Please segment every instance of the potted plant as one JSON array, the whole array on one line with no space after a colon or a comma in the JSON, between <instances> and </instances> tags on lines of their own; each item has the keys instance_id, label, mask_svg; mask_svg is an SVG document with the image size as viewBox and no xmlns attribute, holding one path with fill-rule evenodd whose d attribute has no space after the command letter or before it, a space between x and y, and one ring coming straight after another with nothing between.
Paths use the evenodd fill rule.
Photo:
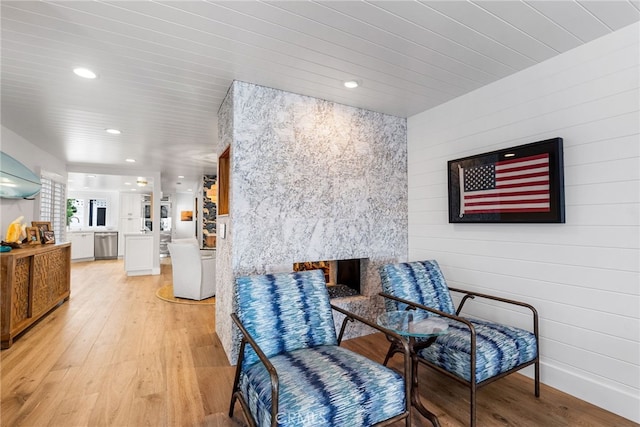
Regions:
<instances>
[{"instance_id":1,"label":"potted plant","mask_svg":"<svg viewBox=\"0 0 640 427\"><path fill-rule=\"evenodd\" d=\"M72 218L77 211L77 207L75 205L75 200L77 199L67 199L66 219L66 223L68 227L69 226Z\"/></svg>"}]
</instances>

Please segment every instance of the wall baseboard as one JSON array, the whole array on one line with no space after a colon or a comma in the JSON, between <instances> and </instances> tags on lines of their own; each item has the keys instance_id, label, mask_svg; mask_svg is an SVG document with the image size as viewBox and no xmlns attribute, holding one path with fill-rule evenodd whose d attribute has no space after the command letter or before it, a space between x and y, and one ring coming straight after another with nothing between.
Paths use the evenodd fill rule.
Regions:
<instances>
[{"instance_id":1,"label":"wall baseboard","mask_svg":"<svg viewBox=\"0 0 640 427\"><path fill-rule=\"evenodd\" d=\"M620 389L601 382L597 382L590 378L585 377L548 363L541 362L541 382L547 385L585 401L637 423L640 423L640 396L632 394ZM524 375L533 378L533 368L527 368L519 372Z\"/></svg>"}]
</instances>

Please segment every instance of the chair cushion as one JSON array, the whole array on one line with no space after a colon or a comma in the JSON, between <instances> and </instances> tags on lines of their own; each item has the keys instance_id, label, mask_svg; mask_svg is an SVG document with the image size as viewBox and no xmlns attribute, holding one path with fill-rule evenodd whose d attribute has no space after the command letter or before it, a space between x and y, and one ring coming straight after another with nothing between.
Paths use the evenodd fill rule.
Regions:
<instances>
[{"instance_id":1,"label":"chair cushion","mask_svg":"<svg viewBox=\"0 0 640 427\"><path fill-rule=\"evenodd\" d=\"M455 308L446 282L438 264L435 260L429 260L385 265L380 268L380 273L383 291L394 296L427 306L451 314L455 314ZM397 310L404 310L407 305L385 298L386 311ZM429 313L424 315L428 317Z\"/></svg>"},{"instance_id":2,"label":"chair cushion","mask_svg":"<svg viewBox=\"0 0 640 427\"><path fill-rule=\"evenodd\" d=\"M537 346L534 334L526 330L476 319L467 318L473 325L476 331L476 384L534 359L537 355ZM431 346L418 352L419 357L454 374L470 382L470 331L463 323L440 317L449 323L448 333L440 336Z\"/></svg>"},{"instance_id":3,"label":"chair cushion","mask_svg":"<svg viewBox=\"0 0 640 427\"><path fill-rule=\"evenodd\" d=\"M297 350L269 358L278 373L280 387L278 421L280 426L326 426L368 426L400 414L406 409L403 377L396 372L349 350L336 346L320 346ZM243 370L240 386L259 427L270 425L271 385L269 376L263 364L259 362Z\"/></svg>"},{"instance_id":4,"label":"chair cushion","mask_svg":"<svg viewBox=\"0 0 640 427\"><path fill-rule=\"evenodd\" d=\"M323 272L319 270L306 271L268 275L237 277L236 285L237 314L242 323L255 340L267 357L302 348L324 345L337 345L337 340L332 311ZM257 355L248 345L245 351L244 362L248 367L258 360Z\"/></svg>"}]
</instances>

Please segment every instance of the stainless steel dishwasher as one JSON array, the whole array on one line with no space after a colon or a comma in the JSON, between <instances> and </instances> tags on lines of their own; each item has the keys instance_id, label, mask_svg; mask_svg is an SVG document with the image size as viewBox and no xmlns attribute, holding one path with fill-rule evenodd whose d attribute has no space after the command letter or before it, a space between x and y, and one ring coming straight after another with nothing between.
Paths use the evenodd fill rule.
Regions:
<instances>
[{"instance_id":1,"label":"stainless steel dishwasher","mask_svg":"<svg viewBox=\"0 0 640 427\"><path fill-rule=\"evenodd\" d=\"M118 255L118 232L94 232L94 257L96 260L111 259L117 259Z\"/></svg>"}]
</instances>

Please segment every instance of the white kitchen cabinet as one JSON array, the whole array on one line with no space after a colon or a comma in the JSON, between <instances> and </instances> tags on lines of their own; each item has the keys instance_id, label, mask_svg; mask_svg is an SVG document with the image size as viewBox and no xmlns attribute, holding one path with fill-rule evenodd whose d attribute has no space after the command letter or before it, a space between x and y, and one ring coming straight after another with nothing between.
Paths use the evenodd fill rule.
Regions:
<instances>
[{"instance_id":1,"label":"white kitchen cabinet","mask_svg":"<svg viewBox=\"0 0 640 427\"><path fill-rule=\"evenodd\" d=\"M124 217L135 218L142 218L142 197L138 194L121 193L120 198L120 218L126 218Z\"/></svg>"},{"instance_id":2,"label":"white kitchen cabinet","mask_svg":"<svg viewBox=\"0 0 640 427\"><path fill-rule=\"evenodd\" d=\"M72 232L68 233L68 237L71 244L71 260L94 259L94 232Z\"/></svg>"},{"instance_id":3,"label":"white kitchen cabinet","mask_svg":"<svg viewBox=\"0 0 640 427\"><path fill-rule=\"evenodd\" d=\"M138 232L142 231L142 222L140 217L135 218L120 218L120 227L119 231L122 233L129 233Z\"/></svg>"},{"instance_id":4,"label":"white kitchen cabinet","mask_svg":"<svg viewBox=\"0 0 640 427\"><path fill-rule=\"evenodd\" d=\"M124 257L125 271L128 276L147 275L153 274L154 253L153 248L153 235L137 232L139 233L128 233L124 235L125 244Z\"/></svg>"},{"instance_id":5,"label":"white kitchen cabinet","mask_svg":"<svg viewBox=\"0 0 640 427\"><path fill-rule=\"evenodd\" d=\"M125 237L126 233L134 233L139 232L143 229L142 206L142 196L138 194L121 193L120 198L120 214L118 232L119 230L118 243L118 256L124 256L125 250Z\"/></svg>"}]
</instances>

